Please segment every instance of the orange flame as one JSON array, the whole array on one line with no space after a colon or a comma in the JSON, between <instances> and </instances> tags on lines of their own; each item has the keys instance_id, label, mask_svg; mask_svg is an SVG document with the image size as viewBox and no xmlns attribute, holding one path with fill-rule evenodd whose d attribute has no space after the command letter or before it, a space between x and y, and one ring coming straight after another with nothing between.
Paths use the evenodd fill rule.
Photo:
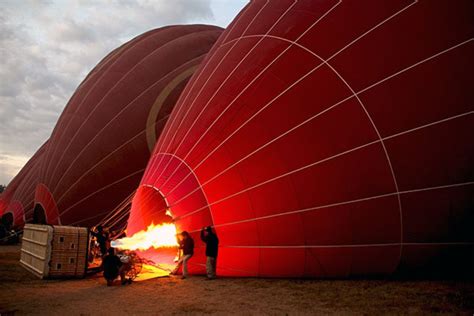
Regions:
<instances>
[{"instance_id":1,"label":"orange flame","mask_svg":"<svg viewBox=\"0 0 474 316\"><path fill-rule=\"evenodd\" d=\"M115 248L131 250L146 250L150 248L177 247L178 245L176 238L177 231L175 225L171 223L165 223L160 225L156 225L152 224L148 226L146 230L139 231L132 236L119 239L112 241L111 246Z\"/></svg>"}]
</instances>

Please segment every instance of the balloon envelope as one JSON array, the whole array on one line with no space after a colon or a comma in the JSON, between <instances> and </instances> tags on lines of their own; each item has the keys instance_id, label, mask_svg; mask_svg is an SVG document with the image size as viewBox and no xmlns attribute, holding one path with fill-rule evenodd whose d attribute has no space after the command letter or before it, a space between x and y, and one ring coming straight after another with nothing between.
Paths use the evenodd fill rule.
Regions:
<instances>
[{"instance_id":1,"label":"balloon envelope","mask_svg":"<svg viewBox=\"0 0 474 316\"><path fill-rule=\"evenodd\" d=\"M47 145L46 141L25 165L10 183L5 191L0 197L0 214L11 213L13 217L13 227L17 229L21 228L24 225L26 214L31 215L34 207L34 200L35 188L38 178L39 166L42 156Z\"/></svg>"},{"instance_id":2,"label":"balloon envelope","mask_svg":"<svg viewBox=\"0 0 474 316\"><path fill-rule=\"evenodd\" d=\"M41 159L33 168L36 176L29 180L28 186L33 185L34 209L44 214L46 222L53 224L92 226L107 219L117 210L123 213L113 218L115 223L126 221L126 206L140 181L154 145L186 83L204 58L223 30L219 27L204 25L180 25L159 28L140 35L111 52L90 72L74 93L60 117L48 142L44 147ZM26 221L32 221L35 214L32 208L26 211Z\"/></svg>"},{"instance_id":3,"label":"balloon envelope","mask_svg":"<svg viewBox=\"0 0 474 316\"><path fill-rule=\"evenodd\" d=\"M134 232L143 229L169 208L179 230L190 231L196 242L196 255L190 262L195 272L204 272L204 244L198 241L201 226L213 225L220 239L218 274L240 276L341 277L364 274L390 274L399 269L422 266L445 254L466 258L473 249L474 149L472 143L474 120L472 78L474 47L473 1L467 1L330 1L251 1L221 36L184 91L156 145L132 207L128 230Z\"/></svg>"}]
</instances>

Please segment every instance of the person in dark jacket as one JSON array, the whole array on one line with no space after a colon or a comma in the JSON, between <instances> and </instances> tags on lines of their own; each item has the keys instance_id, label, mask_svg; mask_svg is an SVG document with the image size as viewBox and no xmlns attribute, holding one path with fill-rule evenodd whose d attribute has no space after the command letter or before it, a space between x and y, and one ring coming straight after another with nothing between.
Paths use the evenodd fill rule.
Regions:
<instances>
[{"instance_id":1,"label":"person in dark jacket","mask_svg":"<svg viewBox=\"0 0 474 316\"><path fill-rule=\"evenodd\" d=\"M179 269L179 268L182 264L182 279L184 279L188 277L188 268L187 264L190 258L193 256L194 252L194 241L187 231L183 231L180 235L179 233L178 236L179 249L182 250L182 255L178 262L176 267L172 273L172 274L176 274Z\"/></svg>"},{"instance_id":2,"label":"person in dark jacket","mask_svg":"<svg viewBox=\"0 0 474 316\"><path fill-rule=\"evenodd\" d=\"M122 285L126 283L125 274L124 269L122 269L123 264L120 259L115 253L115 248L108 248L108 254L104 257L103 262L103 268L104 270L103 275L107 282L107 286L112 286L113 282L120 274Z\"/></svg>"},{"instance_id":3,"label":"person in dark jacket","mask_svg":"<svg viewBox=\"0 0 474 316\"><path fill-rule=\"evenodd\" d=\"M201 239L206 245L206 256L207 258L206 263L206 267L207 277L210 281L216 277L216 268L218 251L218 247L219 241L217 235L213 232L211 227L210 226L206 227L203 227L201 231Z\"/></svg>"},{"instance_id":4,"label":"person in dark jacket","mask_svg":"<svg viewBox=\"0 0 474 316\"><path fill-rule=\"evenodd\" d=\"M91 233L96 239L99 245L102 256L105 256L109 247L108 246L110 242L109 239L109 235L108 233L104 231L103 227L101 225L97 226L96 231L92 230Z\"/></svg>"}]
</instances>

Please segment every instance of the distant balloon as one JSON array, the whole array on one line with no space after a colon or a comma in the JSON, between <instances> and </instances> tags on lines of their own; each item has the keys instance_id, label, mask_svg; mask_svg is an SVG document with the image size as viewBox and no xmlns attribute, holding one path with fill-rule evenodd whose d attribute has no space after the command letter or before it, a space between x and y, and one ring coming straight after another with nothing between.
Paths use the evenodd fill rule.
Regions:
<instances>
[{"instance_id":1,"label":"distant balloon","mask_svg":"<svg viewBox=\"0 0 474 316\"><path fill-rule=\"evenodd\" d=\"M340 277L364 274L387 274L429 263L443 254L464 259L472 253L474 238L474 145L474 93L472 77L474 66L474 2L470 1L307 1L251 1L223 34L184 91L157 143L133 202L128 228L129 234L143 229L153 221L157 223L169 208L179 230L188 230L196 241L201 227L213 224L220 239L218 274L234 276ZM204 273L204 247L197 241L196 255L191 261L194 272Z\"/></svg>"},{"instance_id":2,"label":"distant balloon","mask_svg":"<svg viewBox=\"0 0 474 316\"><path fill-rule=\"evenodd\" d=\"M33 212L35 187L38 179L39 166L38 166L45 149L47 142L38 149L38 150L22 169L15 178L11 181L6 190L0 197L0 215L6 213L11 213L13 217L13 228L21 228L25 222L25 213L29 213Z\"/></svg>"}]
</instances>

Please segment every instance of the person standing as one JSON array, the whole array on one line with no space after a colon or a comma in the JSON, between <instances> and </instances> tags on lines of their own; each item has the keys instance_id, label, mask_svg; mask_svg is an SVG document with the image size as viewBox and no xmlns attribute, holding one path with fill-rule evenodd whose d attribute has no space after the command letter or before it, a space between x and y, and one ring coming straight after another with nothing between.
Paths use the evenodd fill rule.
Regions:
<instances>
[{"instance_id":1,"label":"person standing","mask_svg":"<svg viewBox=\"0 0 474 316\"><path fill-rule=\"evenodd\" d=\"M110 246L110 242L109 235L100 224L96 229L91 231L91 235L95 237L99 246L102 256L103 257L106 255L108 250Z\"/></svg>"},{"instance_id":2,"label":"person standing","mask_svg":"<svg viewBox=\"0 0 474 316\"><path fill-rule=\"evenodd\" d=\"M218 251L218 247L219 241L217 235L213 232L211 227L210 226L206 227L203 227L201 231L201 239L206 245L206 258L207 256L206 265L207 279L211 280L216 278L216 268Z\"/></svg>"},{"instance_id":3,"label":"person standing","mask_svg":"<svg viewBox=\"0 0 474 316\"><path fill-rule=\"evenodd\" d=\"M172 273L172 274L176 274L179 269L179 268L182 264L182 279L184 279L188 277L188 265L187 265L189 260L194 254L194 241L187 231L183 231L182 233L178 235L178 237L179 249L182 250L182 255L179 261L178 262L176 267Z\"/></svg>"}]
</instances>

